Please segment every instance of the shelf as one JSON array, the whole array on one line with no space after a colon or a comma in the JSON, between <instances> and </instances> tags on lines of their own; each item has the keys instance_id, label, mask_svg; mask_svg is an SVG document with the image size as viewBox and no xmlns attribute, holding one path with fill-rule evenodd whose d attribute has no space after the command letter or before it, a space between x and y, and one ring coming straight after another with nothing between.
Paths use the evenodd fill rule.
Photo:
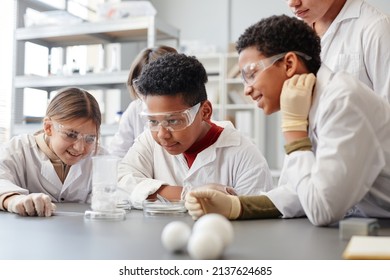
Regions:
<instances>
[{"instance_id":1,"label":"shelf","mask_svg":"<svg viewBox=\"0 0 390 280\"><path fill-rule=\"evenodd\" d=\"M239 77L237 78L230 78L226 79L226 83L229 84L237 84L242 85L243 83L241 78Z\"/></svg>"},{"instance_id":2,"label":"shelf","mask_svg":"<svg viewBox=\"0 0 390 280\"><path fill-rule=\"evenodd\" d=\"M13 90L12 109L13 107L10 129L12 136L23 133L34 133L43 126L39 123L23 123L24 117L24 88L31 88L38 89L50 92L64 87L73 86L89 90L100 89L120 89L120 93L127 93L126 84L128 77L129 69L123 69L113 72L89 73L85 74L39 76L35 75L25 75L25 56L26 42L31 42L49 49L58 47L64 49L62 61L67 61L68 51L67 47L118 43L145 42L148 47L155 47L158 40L175 40L178 47L180 33L178 29L162 21L154 16L143 16L109 20L89 21L57 25L24 26L23 18L29 8L39 12L58 11L62 9L37 0L15 0L16 6L15 29L14 34L15 44ZM111 136L115 134L118 128L118 124L101 124L102 136ZM117 103L123 102L122 97L112 101L109 97L104 97L105 104L111 103L117 108ZM103 48L105 56L110 49ZM111 116L103 116L107 120L112 120ZM106 110L106 114L112 114L111 110Z\"/></svg>"},{"instance_id":3,"label":"shelf","mask_svg":"<svg viewBox=\"0 0 390 280\"><path fill-rule=\"evenodd\" d=\"M138 17L114 20L110 20L94 22L86 22L64 26L55 25L51 26L36 26L24 28L17 28L15 31L15 40L20 41L27 41L48 47L63 47L77 45L84 45L147 41L148 47L155 46L156 40L160 40L173 39L178 40L180 34L179 30L152 16L147 17Z\"/></svg>"},{"instance_id":4,"label":"shelf","mask_svg":"<svg viewBox=\"0 0 390 280\"><path fill-rule=\"evenodd\" d=\"M212 76L208 76L208 82L211 82L209 83L214 82L220 82L221 78L219 76L215 76L211 75Z\"/></svg>"},{"instance_id":5,"label":"shelf","mask_svg":"<svg viewBox=\"0 0 390 280\"><path fill-rule=\"evenodd\" d=\"M195 55L196 58L202 63L206 70L209 77L209 81L213 80L215 81L219 81L219 78L222 76L223 68L222 62L223 58L222 54L218 53L213 53L209 54L205 54Z\"/></svg>"},{"instance_id":6,"label":"shelf","mask_svg":"<svg viewBox=\"0 0 390 280\"><path fill-rule=\"evenodd\" d=\"M114 88L120 86L126 86L126 82L128 77L128 71L118 71L114 72L107 72L86 74L84 75L76 74L68 76L16 76L14 82L15 88L35 88L44 90L48 90L57 89L61 87L65 87L70 85L79 87L88 88L94 87L103 88Z\"/></svg>"}]
</instances>

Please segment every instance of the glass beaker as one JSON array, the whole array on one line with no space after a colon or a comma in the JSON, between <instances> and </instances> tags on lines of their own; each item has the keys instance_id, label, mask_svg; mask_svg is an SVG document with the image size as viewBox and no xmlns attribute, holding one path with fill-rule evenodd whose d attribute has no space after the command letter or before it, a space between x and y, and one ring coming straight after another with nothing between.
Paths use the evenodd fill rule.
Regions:
<instances>
[{"instance_id":1,"label":"glass beaker","mask_svg":"<svg viewBox=\"0 0 390 280\"><path fill-rule=\"evenodd\" d=\"M98 219L121 220L125 218L125 210L117 208L117 171L119 160L117 157L106 155L101 156L96 156L92 157L92 194L91 205L92 211L88 210L85 214L85 217L89 219Z\"/></svg>"}]
</instances>

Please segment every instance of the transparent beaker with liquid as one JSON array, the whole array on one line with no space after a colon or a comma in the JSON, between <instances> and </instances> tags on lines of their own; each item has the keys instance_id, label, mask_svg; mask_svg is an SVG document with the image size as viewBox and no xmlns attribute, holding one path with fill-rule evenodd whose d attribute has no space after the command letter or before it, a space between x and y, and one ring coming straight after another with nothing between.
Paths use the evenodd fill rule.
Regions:
<instances>
[{"instance_id":1,"label":"transparent beaker with liquid","mask_svg":"<svg viewBox=\"0 0 390 280\"><path fill-rule=\"evenodd\" d=\"M117 157L106 155L101 156L96 156L92 157L93 168L92 169L92 189L91 210L87 210L85 213L85 218L93 220L121 220L125 219L126 210L117 207L118 200L117 189L117 171L119 160Z\"/></svg>"}]
</instances>

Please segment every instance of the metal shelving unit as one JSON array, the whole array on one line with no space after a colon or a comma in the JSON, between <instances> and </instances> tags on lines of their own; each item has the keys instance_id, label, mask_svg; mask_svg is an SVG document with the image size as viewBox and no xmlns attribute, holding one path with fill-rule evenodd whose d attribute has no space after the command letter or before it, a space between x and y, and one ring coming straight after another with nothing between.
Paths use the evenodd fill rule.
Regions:
<instances>
[{"instance_id":1,"label":"metal shelving unit","mask_svg":"<svg viewBox=\"0 0 390 280\"><path fill-rule=\"evenodd\" d=\"M49 47L63 47L75 45L83 45L98 44L115 43L147 41L148 48L154 46L157 40L172 39L179 39L179 30L167 24L152 16L146 17L139 17L93 22L86 22L64 26L55 25L51 26L43 26L23 27L15 29L15 39L18 41L28 41ZM32 1L18 0L20 2L30 2Z\"/></svg>"},{"instance_id":2,"label":"metal shelving unit","mask_svg":"<svg viewBox=\"0 0 390 280\"><path fill-rule=\"evenodd\" d=\"M48 48L50 53L51 48L59 47L64 48L72 46L120 43L139 42L146 42L148 47L155 46L158 40L175 40L178 46L180 31L153 16L135 17L122 19L91 22L84 21L80 23L65 25L54 25L25 27L23 18L28 8L41 12L58 10L57 8L37 0L15 0L16 6L15 53L14 57L12 114L11 125L11 135L30 132L34 125L23 125L23 93L25 88L31 88L44 90L49 92L67 86L77 86L89 89L125 89L128 71L120 71L112 72L80 74L68 76L47 76L25 75L25 46L26 42L34 43ZM112 135L116 130L110 125L102 126L102 135Z\"/></svg>"}]
</instances>

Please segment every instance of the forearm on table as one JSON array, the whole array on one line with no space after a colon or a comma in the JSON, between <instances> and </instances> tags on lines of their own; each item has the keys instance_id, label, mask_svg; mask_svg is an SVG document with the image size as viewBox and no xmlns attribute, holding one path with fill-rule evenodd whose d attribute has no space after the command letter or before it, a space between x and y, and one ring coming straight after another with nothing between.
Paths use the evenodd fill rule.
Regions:
<instances>
[{"instance_id":1,"label":"forearm on table","mask_svg":"<svg viewBox=\"0 0 390 280\"><path fill-rule=\"evenodd\" d=\"M149 199L152 199L157 197L157 194L159 194L169 200L176 200L174 199L180 200L183 187L179 186L175 186L163 185L154 193L148 196Z\"/></svg>"},{"instance_id":2,"label":"forearm on table","mask_svg":"<svg viewBox=\"0 0 390 280\"><path fill-rule=\"evenodd\" d=\"M258 196L240 196L239 198L241 205L241 213L238 219L254 219L277 218L282 215L272 202L267 196L262 195Z\"/></svg>"}]
</instances>

